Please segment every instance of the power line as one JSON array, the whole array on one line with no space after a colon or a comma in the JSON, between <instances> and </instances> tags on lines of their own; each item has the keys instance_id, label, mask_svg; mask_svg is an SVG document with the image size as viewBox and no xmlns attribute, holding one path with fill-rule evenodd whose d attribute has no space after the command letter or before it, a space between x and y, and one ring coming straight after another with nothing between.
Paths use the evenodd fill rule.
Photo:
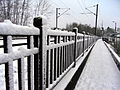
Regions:
<instances>
[{"instance_id":1,"label":"power line","mask_svg":"<svg viewBox=\"0 0 120 90\"><path fill-rule=\"evenodd\" d=\"M64 5L64 6L68 8L66 4L61 0L60 0ZM70 16L74 17L74 19L76 19L77 21L81 21L79 20L73 15ZM72 13L77 13L73 10L72 9L72 8L70 9ZM80 2L78 1L79 4L82 9L83 12L84 10L81 6ZM86 16L87 16L87 15L86 14Z\"/></svg>"},{"instance_id":2,"label":"power line","mask_svg":"<svg viewBox=\"0 0 120 90\"><path fill-rule=\"evenodd\" d=\"M67 9L68 7L62 0L59 0ZM72 7L70 10L72 13L76 13L73 9L72 11ZM79 20L78 20L73 14L72 17L74 17L76 20L81 21ZM71 15L71 14L70 13L70 15Z\"/></svg>"},{"instance_id":3,"label":"power line","mask_svg":"<svg viewBox=\"0 0 120 90\"><path fill-rule=\"evenodd\" d=\"M49 0L53 3L58 7L60 6L53 0Z\"/></svg>"},{"instance_id":4,"label":"power line","mask_svg":"<svg viewBox=\"0 0 120 90\"><path fill-rule=\"evenodd\" d=\"M68 7L62 0L59 0L67 9ZM73 9L72 11L72 7L70 10L74 13L76 13Z\"/></svg>"},{"instance_id":5,"label":"power line","mask_svg":"<svg viewBox=\"0 0 120 90\"><path fill-rule=\"evenodd\" d=\"M84 7L85 9L86 7L86 5L85 0L82 0Z\"/></svg>"},{"instance_id":6,"label":"power line","mask_svg":"<svg viewBox=\"0 0 120 90\"><path fill-rule=\"evenodd\" d=\"M93 6L96 6L96 13L93 12L87 8L85 9L89 11L89 15L90 13L96 16L95 23L95 36L97 33L97 29L98 17L98 4ZM86 14L88 13L84 13L82 14ZM90 7L89 6L89 8L90 8Z\"/></svg>"},{"instance_id":7,"label":"power line","mask_svg":"<svg viewBox=\"0 0 120 90\"><path fill-rule=\"evenodd\" d=\"M95 5L93 5L86 8L92 8L97 6Z\"/></svg>"},{"instance_id":8,"label":"power line","mask_svg":"<svg viewBox=\"0 0 120 90\"><path fill-rule=\"evenodd\" d=\"M58 18L64 14L69 10L71 9L69 8L56 8L56 28L58 28ZM60 14L59 11L61 9L66 9L64 12Z\"/></svg>"},{"instance_id":9,"label":"power line","mask_svg":"<svg viewBox=\"0 0 120 90\"><path fill-rule=\"evenodd\" d=\"M73 17L71 18L73 18L78 21L80 21L77 17L72 14L69 15Z\"/></svg>"},{"instance_id":10,"label":"power line","mask_svg":"<svg viewBox=\"0 0 120 90\"><path fill-rule=\"evenodd\" d=\"M77 0L78 3L83 12L84 12L84 10L79 0Z\"/></svg>"},{"instance_id":11,"label":"power line","mask_svg":"<svg viewBox=\"0 0 120 90\"><path fill-rule=\"evenodd\" d=\"M73 15L73 13L77 13L71 8L70 10L71 12L70 16L79 22L81 21L77 18L75 17L77 16ZM64 7L68 8L68 7L62 0L58 0L60 1L63 6L64 4ZM55 5L61 7L59 5L54 2L52 1L54 0L50 0L55 4L57 4ZM84 10L83 9L83 11L84 11ZM56 26L57 26L57 25L56 24Z\"/></svg>"},{"instance_id":12,"label":"power line","mask_svg":"<svg viewBox=\"0 0 120 90\"><path fill-rule=\"evenodd\" d=\"M59 0L67 9L68 7L62 0Z\"/></svg>"},{"instance_id":13,"label":"power line","mask_svg":"<svg viewBox=\"0 0 120 90\"><path fill-rule=\"evenodd\" d=\"M92 14L96 15L96 14L87 8L85 9L87 10Z\"/></svg>"},{"instance_id":14,"label":"power line","mask_svg":"<svg viewBox=\"0 0 120 90\"><path fill-rule=\"evenodd\" d=\"M77 0L78 3L83 13L85 13L85 12L79 0ZM86 16L88 15L86 14L85 14Z\"/></svg>"}]
</instances>

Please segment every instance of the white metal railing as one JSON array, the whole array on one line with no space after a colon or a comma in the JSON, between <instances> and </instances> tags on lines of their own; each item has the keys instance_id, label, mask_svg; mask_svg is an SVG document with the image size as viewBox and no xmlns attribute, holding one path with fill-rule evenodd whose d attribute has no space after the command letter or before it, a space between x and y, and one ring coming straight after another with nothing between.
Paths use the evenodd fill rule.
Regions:
<instances>
[{"instance_id":1,"label":"white metal railing","mask_svg":"<svg viewBox=\"0 0 120 90\"><path fill-rule=\"evenodd\" d=\"M25 90L25 82L24 73L25 75L24 68L24 60L26 56L27 58L27 73L28 81L27 79L28 85L28 90L39 90L52 89L70 69L76 65L76 59L84 55L85 50L87 50L97 39L97 37L83 34L77 33L77 29L73 29L74 32L60 31L56 30L49 30L44 26L42 26L42 19L40 19L39 29L37 28L32 28L23 26L15 25L11 23L0 23L0 35L3 39L3 45L4 53L0 54L0 64L5 64L5 76L6 86L6 90L15 90L14 87L13 65L13 61L16 60L18 61L18 85L19 90ZM19 50L15 51L13 51L13 46L12 41L15 36L24 37L28 38L27 39L27 49L23 48L19 48ZM34 18L34 23L36 23L36 21Z\"/></svg>"}]
</instances>

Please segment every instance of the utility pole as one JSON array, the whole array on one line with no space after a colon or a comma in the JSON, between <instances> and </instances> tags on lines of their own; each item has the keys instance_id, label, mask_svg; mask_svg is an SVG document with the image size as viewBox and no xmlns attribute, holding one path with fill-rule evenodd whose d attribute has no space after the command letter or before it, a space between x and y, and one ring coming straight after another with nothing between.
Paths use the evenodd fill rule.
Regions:
<instances>
[{"instance_id":1,"label":"utility pole","mask_svg":"<svg viewBox=\"0 0 120 90\"><path fill-rule=\"evenodd\" d=\"M116 33L117 29L116 26L117 28L117 23L115 23L115 31Z\"/></svg>"},{"instance_id":2,"label":"utility pole","mask_svg":"<svg viewBox=\"0 0 120 90\"><path fill-rule=\"evenodd\" d=\"M87 8L84 8L90 12L88 13L80 13L83 14L92 14L96 16L95 23L95 32L94 33L96 36L97 32L97 28L98 16L98 4L93 6L94 8L96 5L96 13L93 12ZM89 6L89 8L90 8L90 7Z\"/></svg>"},{"instance_id":3,"label":"utility pole","mask_svg":"<svg viewBox=\"0 0 120 90\"><path fill-rule=\"evenodd\" d=\"M116 28L117 24L118 23L115 23L115 33L117 30Z\"/></svg>"},{"instance_id":4,"label":"utility pole","mask_svg":"<svg viewBox=\"0 0 120 90\"><path fill-rule=\"evenodd\" d=\"M102 33L102 38L104 35L104 31L103 20L101 25Z\"/></svg>"},{"instance_id":5,"label":"utility pole","mask_svg":"<svg viewBox=\"0 0 120 90\"><path fill-rule=\"evenodd\" d=\"M58 9L60 8L56 8L56 30L58 27Z\"/></svg>"},{"instance_id":6,"label":"utility pole","mask_svg":"<svg viewBox=\"0 0 120 90\"><path fill-rule=\"evenodd\" d=\"M115 32L117 31L116 28L117 30L116 26L117 28L117 23L114 21L111 22L115 23Z\"/></svg>"},{"instance_id":7,"label":"utility pole","mask_svg":"<svg viewBox=\"0 0 120 90\"><path fill-rule=\"evenodd\" d=\"M69 10L71 9L69 8L56 8L56 30L58 27L58 18L64 14ZM59 10L62 9L68 9L66 10L62 13L60 15Z\"/></svg>"},{"instance_id":8,"label":"utility pole","mask_svg":"<svg viewBox=\"0 0 120 90\"><path fill-rule=\"evenodd\" d=\"M95 35L97 35L97 27L98 15L98 3L96 6L96 13L95 26Z\"/></svg>"}]
</instances>

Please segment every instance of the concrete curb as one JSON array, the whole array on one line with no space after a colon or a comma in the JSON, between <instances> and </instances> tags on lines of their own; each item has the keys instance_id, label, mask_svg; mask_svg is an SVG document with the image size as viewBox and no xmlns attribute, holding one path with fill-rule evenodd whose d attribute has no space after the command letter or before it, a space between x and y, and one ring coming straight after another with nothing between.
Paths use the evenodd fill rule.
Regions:
<instances>
[{"instance_id":1,"label":"concrete curb","mask_svg":"<svg viewBox=\"0 0 120 90\"><path fill-rule=\"evenodd\" d=\"M120 58L116 53L110 46L108 43L104 42L104 43L110 52L114 60L114 61L116 64L119 70L120 70Z\"/></svg>"}]
</instances>

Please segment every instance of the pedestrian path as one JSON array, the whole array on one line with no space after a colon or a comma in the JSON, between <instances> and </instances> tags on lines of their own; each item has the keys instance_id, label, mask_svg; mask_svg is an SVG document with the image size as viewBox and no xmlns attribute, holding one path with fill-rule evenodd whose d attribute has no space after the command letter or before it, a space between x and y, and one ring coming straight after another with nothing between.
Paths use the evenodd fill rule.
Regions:
<instances>
[{"instance_id":1,"label":"pedestrian path","mask_svg":"<svg viewBox=\"0 0 120 90\"><path fill-rule=\"evenodd\" d=\"M75 88L75 90L120 90L120 72L117 67L110 53L102 40L101 39L97 41L92 51L91 52L85 67L79 79Z\"/></svg>"}]
</instances>

